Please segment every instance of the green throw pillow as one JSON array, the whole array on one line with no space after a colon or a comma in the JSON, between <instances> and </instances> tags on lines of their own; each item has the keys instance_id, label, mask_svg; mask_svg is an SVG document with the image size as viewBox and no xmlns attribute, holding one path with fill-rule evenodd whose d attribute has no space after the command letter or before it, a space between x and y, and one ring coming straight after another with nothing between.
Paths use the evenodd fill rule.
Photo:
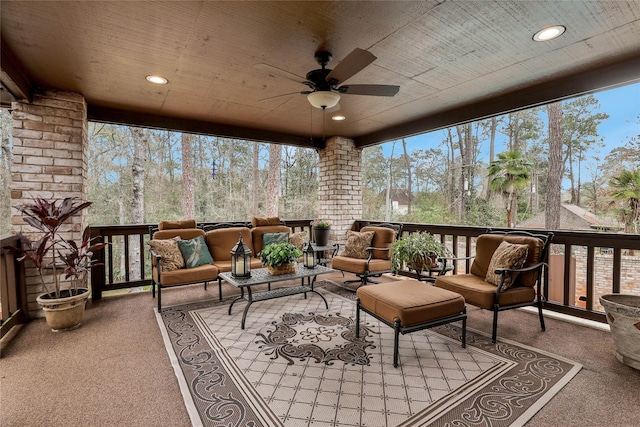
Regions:
<instances>
[{"instance_id":1,"label":"green throw pillow","mask_svg":"<svg viewBox=\"0 0 640 427\"><path fill-rule=\"evenodd\" d=\"M203 236L199 236L189 240L179 240L178 245L185 261L186 268L192 268L207 264L213 263L213 259L209 251Z\"/></svg>"},{"instance_id":2,"label":"green throw pillow","mask_svg":"<svg viewBox=\"0 0 640 427\"><path fill-rule=\"evenodd\" d=\"M289 233L285 232L281 232L277 233L265 233L263 236L263 246L265 247L269 245L269 244L278 243L288 242L289 240Z\"/></svg>"}]
</instances>

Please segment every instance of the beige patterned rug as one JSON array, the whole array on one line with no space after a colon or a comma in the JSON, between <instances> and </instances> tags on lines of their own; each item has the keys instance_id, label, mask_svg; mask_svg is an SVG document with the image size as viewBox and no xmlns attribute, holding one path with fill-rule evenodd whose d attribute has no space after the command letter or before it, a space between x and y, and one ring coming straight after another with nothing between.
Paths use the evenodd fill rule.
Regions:
<instances>
[{"instance_id":1,"label":"beige patterned rug","mask_svg":"<svg viewBox=\"0 0 640 427\"><path fill-rule=\"evenodd\" d=\"M516 343L500 340L494 346L489 337L468 329L467 348L460 347L460 325L453 324L400 336L400 367L393 369L393 330L370 316L362 316L361 338L355 338L354 325L355 311L354 296L328 281L321 281L317 287L329 303L328 311L319 295L309 294L306 299L301 295L253 303L248 312L245 331L239 328L245 302L239 300L228 315L230 300L219 302L205 302L170 308L158 316L158 321L194 426L328 426L341 427L364 426L522 426L566 384L580 371L580 364Z\"/></svg>"}]
</instances>

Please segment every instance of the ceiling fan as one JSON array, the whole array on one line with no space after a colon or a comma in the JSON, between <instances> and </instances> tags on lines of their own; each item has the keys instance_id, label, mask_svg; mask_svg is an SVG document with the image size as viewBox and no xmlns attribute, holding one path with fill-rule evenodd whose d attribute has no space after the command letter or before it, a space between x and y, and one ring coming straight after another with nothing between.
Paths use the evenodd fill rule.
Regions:
<instances>
[{"instance_id":1,"label":"ceiling fan","mask_svg":"<svg viewBox=\"0 0 640 427\"><path fill-rule=\"evenodd\" d=\"M306 85L310 90L290 93L262 99L262 101L298 94L306 94L308 100L313 107L325 109L334 107L339 102L341 94L356 95L381 96L391 97L398 93L400 86L392 85L360 84L350 85L339 85L372 63L377 57L368 51L356 47L333 69L325 68L332 59L332 53L321 49L315 53L315 60L322 67L307 73L305 78L281 69L264 64L256 64L256 68L271 72Z\"/></svg>"}]
</instances>

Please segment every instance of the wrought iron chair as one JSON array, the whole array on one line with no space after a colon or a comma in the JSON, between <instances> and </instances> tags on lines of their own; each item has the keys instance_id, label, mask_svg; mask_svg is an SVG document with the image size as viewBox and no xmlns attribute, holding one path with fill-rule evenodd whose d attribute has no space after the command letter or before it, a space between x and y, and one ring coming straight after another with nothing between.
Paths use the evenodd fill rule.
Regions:
<instances>
[{"instance_id":1,"label":"wrought iron chair","mask_svg":"<svg viewBox=\"0 0 640 427\"><path fill-rule=\"evenodd\" d=\"M368 225L360 229L360 233L367 232L374 232L370 245L366 249L366 254L360 257L344 256L349 254L350 234L348 233L347 243L340 254L333 257L331 267L338 270L356 275L358 279L345 281L343 285L354 283L360 283L358 287L371 283L380 283L370 278L379 277L384 273L391 272L391 258L390 249L392 244L396 241L402 230L402 225L398 224L382 223L384 224Z\"/></svg>"},{"instance_id":2,"label":"wrought iron chair","mask_svg":"<svg viewBox=\"0 0 640 427\"><path fill-rule=\"evenodd\" d=\"M475 257L455 258L440 258L445 264L462 260L474 259L468 274L443 275L436 278L434 285L457 293L463 296L468 304L493 311L492 342L496 342L497 334L498 312L528 306L537 306L542 331L546 330L542 313L544 269L548 268L547 259L549 246L553 237L553 232L530 233L525 231L491 232L478 236L476 243L476 253ZM506 254L508 250L519 250L514 246L504 246L498 251L502 241L515 245L526 245L526 251L517 264L500 265L500 260L493 260L495 253ZM498 256L496 258L508 259L508 254L506 258Z\"/></svg>"}]
</instances>

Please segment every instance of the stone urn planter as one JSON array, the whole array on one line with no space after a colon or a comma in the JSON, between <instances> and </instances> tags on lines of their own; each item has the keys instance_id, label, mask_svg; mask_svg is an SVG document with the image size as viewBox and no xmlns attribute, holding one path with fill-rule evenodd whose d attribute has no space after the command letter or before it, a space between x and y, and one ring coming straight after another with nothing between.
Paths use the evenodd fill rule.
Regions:
<instances>
[{"instance_id":1,"label":"stone urn planter","mask_svg":"<svg viewBox=\"0 0 640 427\"><path fill-rule=\"evenodd\" d=\"M62 290L60 298L55 298L54 293L49 293L43 294L37 297L36 301L43 309L47 323L53 332L72 330L80 326L84 316L85 305L89 296L89 290L86 288L78 288L75 295L69 295L69 290Z\"/></svg>"},{"instance_id":2,"label":"stone urn planter","mask_svg":"<svg viewBox=\"0 0 640 427\"><path fill-rule=\"evenodd\" d=\"M600 302L605 310L608 323L610 327L616 349L616 358L622 363L636 369L640 370L640 296L635 295L615 294L608 294L600 297Z\"/></svg>"}]
</instances>

